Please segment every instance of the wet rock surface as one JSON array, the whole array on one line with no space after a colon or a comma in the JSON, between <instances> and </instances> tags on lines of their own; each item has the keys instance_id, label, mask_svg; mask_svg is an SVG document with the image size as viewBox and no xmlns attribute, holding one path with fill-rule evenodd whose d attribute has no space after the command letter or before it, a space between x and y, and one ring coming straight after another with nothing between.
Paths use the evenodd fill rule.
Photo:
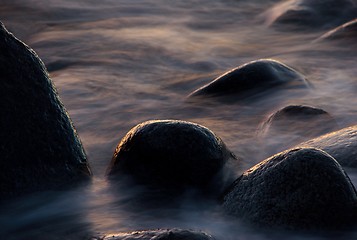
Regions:
<instances>
[{"instance_id":1,"label":"wet rock surface","mask_svg":"<svg viewBox=\"0 0 357 240\"><path fill-rule=\"evenodd\" d=\"M335 129L338 129L338 125L332 116L322 109L310 106L302 105L289 105L271 114L260 126L258 130L258 135L264 143L268 145L272 153L276 153L291 147L299 142L328 133Z\"/></svg>"},{"instance_id":2,"label":"wet rock surface","mask_svg":"<svg viewBox=\"0 0 357 240\"><path fill-rule=\"evenodd\" d=\"M280 132L284 133L290 132L290 133L308 137L315 137L331 131L337 128L337 124L330 114L320 108L316 108L311 106L299 105L290 105L283 108L270 115L266 121L262 125L262 132L271 131Z\"/></svg>"},{"instance_id":3,"label":"wet rock surface","mask_svg":"<svg viewBox=\"0 0 357 240\"><path fill-rule=\"evenodd\" d=\"M5 29L4 25L0 22L0 77L1 81L0 96L0 107L1 111L0 122L0 198L14 196L42 190L54 190L70 187L79 182L89 179L91 174L81 142L49 76L44 65L35 52Z\"/></svg>"},{"instance_id":4,"label":"wet rock surface","mask_svg":"<svg viewBox=\"0 0 357 240\"><path fill-rule=\"evenodd\" d=\"M272 227L291 229L315 230L319 229L332 230L353 226L356 213L357 199L356 191L345 172L333 157L322 151L311 148L298 148L280 153L265 160L243 173L235 182L224 198L223 207L228 214L241 218L252 224L267 228Z\"/></svg>"},{"instance_id":5,"label":"wet rock surface","mask_svg":"<svg viewBox=\"0 0 357 240\"><path fill-rule=\"evenodd\" d=\"M160 240L186 240L184 239L191 240L215 240L215 238L203 232L190 230L174 229L160 229L156 230L140 231L130 233L126 233L110 234L100 238L95 238L93 239L110 240L151 240L155 239Z\"/></svg>"},{"instance_id":6,"label":"wet rock surface","mask_svg":"<svg viewBox=\"0 0 357 240\"><path fill-rule=\"evenodd\" d=\"M357 18L329 31L316 40L316 42L327 40L333 41L336 42L340 42L342 41L350 44L347 45L343 46L350 47L356 45L357 39Z\"/></svg>"},{"instance_id":7,"label":"wet rock surface","mask_svg":"<svg viewBox=\"0 0 357 240\"><path fill-rule=\"evenodd\" d=\"M346 167L357 168L357 125L349 127L340 130L326 134L322 136L309 140L297 145L300 147L312 147L321 149L325 151L332 156L338 161L341 166Z\"/></svg>"},{"instance_id":8,"label":"wet rock surface","mask_svg":"<svg viewBox=\"0 0 357 240\"><path fill-rule=\"evenodd\" d=\"M356 17L357 11L357 7L354 0L342 0L338 1L330 0L292 0L288 1L283 1L278 3L263 14L268 25L275 26L279 29L283 29L289 27L290 30L295 29L305 30L310 29L320 29L318 28L326 29L337 26Z\"/></svg>"},{"instance_id":9,"label":"wet rock surface","mask_svg":"<svg viewBox=\"0 0 357 240\"><path fill-rule=\"evenodd\" d=\"M188 97L189 99L198 98L203 98L225 96L233 95L237 99L246 99L246 98L258 96L272 90L281 88L307 88L309 85L304 76L293 69L280 62L270 59L262 59L250 62L240 66L222 75L206 85L192 92Z\"/></svg>"},{"instance_id":10,"label":"wet rock surface","mask_svg":"<svg viewBox=\"0 0 357 240\"><path fill-rule=\"evenodd\" d=\"M155 120L139 124L130 130L120 142L117 147L107 172L109 178L112 179L120 177L128 176L138 183L153 186L169 187L171 189L179 189L187 187L204 188L214 185L220 186L225 180L227 173L223 170L226 163L235 157L227 148L221 139L206 127L196 124L188 122L175 120Z\"/></svg>"}]
</instances>

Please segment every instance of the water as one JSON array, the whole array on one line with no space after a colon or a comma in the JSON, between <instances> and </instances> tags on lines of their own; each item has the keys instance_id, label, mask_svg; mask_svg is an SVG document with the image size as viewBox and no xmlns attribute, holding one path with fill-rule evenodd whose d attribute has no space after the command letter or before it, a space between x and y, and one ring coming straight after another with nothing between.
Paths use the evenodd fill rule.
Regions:
<instances>
[{"instance_id":1,"label":"water","mask_svg":"<svg viewBox=\"0 0 357 240\"><path fill-rule=\"evenodd\" d=\"M103 176L117 143L131 127L146 120L159 119L178 119L196 122L209 128L222 138L229 148L244 160L237 174L277 151L269 148L269 142L281 142L285 148L298 143L286 141L292 137L273 136L262 142L257 136L258 125L272 112L290 104L304 104L322 108L335 118L340 128L357 123L357 113L355 93L357 89L356 50L343 44L334 44L329 42L311 43L325 32L320 30L306 31L280 31L276 28L269 28L261 22L262 13L278 1L190 0L181 1L147 0L130 1L126 0L80 1L58 0L0 0L1 19L10 31L33 48L45 63L82 140L94 174L92 183L73 192L40 194L24 199L19 199L2 207L0 217L1 235L9 239L35 238L42 239L84 239L92 235L113 232L175 227L204 230L220 239L273 239L286 236L293 239L321 239L323 235L305 235L298 233L264 232L249 228L220 214L219 208L213 204L197 204L183 201L180 206L164 214L157 209L130 210L125 203L131 199L129 194L113 192ZM306 76L315 87L300 94L288 89L266 99L253 102L228 104L212 101L208 104L192 105L185 102L185 97L192 91L225 72L246 62L261 58L273 58L294 68ZM348 170L352 181L357 185L357 172Z\"/></svg>"}]
</instances>

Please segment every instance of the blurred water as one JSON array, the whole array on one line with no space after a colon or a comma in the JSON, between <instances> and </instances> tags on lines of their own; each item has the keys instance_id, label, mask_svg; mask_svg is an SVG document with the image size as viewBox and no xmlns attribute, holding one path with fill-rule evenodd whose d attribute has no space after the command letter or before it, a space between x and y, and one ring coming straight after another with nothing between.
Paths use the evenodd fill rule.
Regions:
<instances>
[{"instance_id":1,"label":"blurred water","mask_svg":"<svg viewBox=\"0 0 357 240\"><path fill-rule=\"evenodd\" d=\"M154 210L128 211L124 203L126 195L111 192L104 177L104 173L117 143L131 127L145 120L158 119L179 119L199 123L209 128L220 136L234 153L243 159L242 168L237 170L237 174L273 153L268 141L281 143L283 147L293 146L297 142L289 142L290 136L273 136L262 141L257 136L258 125L274 111L290 104L304 104L322 108L333 116L341 128L357 123L357 113L355 93L357 89L356 50L339 44L310 42L322 35L324 31L283 31L265 26L259 19L261 13L278 1L200 0L170 1L158 0L105 0L101 1L87 0L74 1L66 0L0 0L0 18L10 31L33 48L44 61L82 140L95 176L91 185L73 192L60 194L50 193L19 200L2 207L0 218L2 235L8 239L37 238L41 239L84 238L99 233L174 227L200 229L223 239L274 239L287 233L261 233L221 216L216 206L210 203L197 205L183 202L180 208L171 209L164 218ZM306 76L315 88L299 94L291 90L281 91L268 98L251 102L228 104L212 101L208 104L192 105L185 102L185 97L192 91L225 72L246 62L262 58L272 58L291 66ZM289 238L317 239L324 236L309 236L290 233ZM349 173L353 182L357 185L357 174L350 169Z\"/></svg>"}]
</instances>

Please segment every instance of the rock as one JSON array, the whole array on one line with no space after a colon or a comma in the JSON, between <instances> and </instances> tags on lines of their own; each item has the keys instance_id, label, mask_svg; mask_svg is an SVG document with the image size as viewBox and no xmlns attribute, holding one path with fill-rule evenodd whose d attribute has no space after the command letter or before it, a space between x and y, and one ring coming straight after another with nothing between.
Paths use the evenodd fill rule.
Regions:
<instances>
[{"instance_id":1,"label":"rock","mask_svg":"<svg viewBox=\"0 0 357 240\"><path fill-rule=\"evenodd\" d=\"M97 238L93 238L99 240L150 240L154 239L161 240L186 240L184 239L191 240L214 240L215 238L203 232L190 230L174 229L160 229L156 230L140 231L129 233L124 233L110 234L103 237Z\"/></svg>"},{"instance_id":2,"label":"rock","mask_svg":"<svg viewBox=\"0 0 357 240\"><path fill-rule=\"evenodd\" d=\"M9 197L44 190L53 190L66 188L89 178L91 174L81 142L63 105L60 100L44 65L35 52L5 29L4 25L0 22L0 77L1 81L0 96L0 107L1 111L0 120L0 198Z\"/></svg>"},{"instance_id":3,"label":"rock","mask_svg":"<svg viewBox=\"0 0 357 240\"><path fill-rule=\"evenodd\" d=\"M338 131L332 132L316 138L307 141L302 143L298 144L298 147L312 147L321 149L325 151L332 156L338 161L341 166L345 167L356 168L357 166L357 125L345 128Z\"/></svg>"},{"instance_id":4,"label":"rock","mask_svg":"<svg viewBox=\"0 0 357 240\"><path fill-rule=\"evenodd\" d=\"M120 142L117 147L107 172L110 179L129 175L133 179L139 184L167 187L171 189L179 189L187 187L202 188L222 183L227 173L223 171L224 167L228 160L235 157L226 147L222 140L211 131L205 127L189 122L174 120L156 120L142 123L132 128Z\"/></svg>"},{"instance_id":5,"label":"rock","mask_svg":"<svg viewBox=\"0 0 357 240\"><path fill-rule=\"evenodd\" d=\"M347 228L355 224L354 220L356 215L357 199L356 191L345 172L334 158L321 150L310 148L297 148L280 153L265 160L243 173L241 177L236 180L224 198L223 207L227 213L245 220L252 224L267 228L273 227L297 230L334 230Z\"/></svg>"},{"instance_id":6,"label":"rock","mask_svg":"<svg viewBox=\"0 0 357 240\"><path fill-rule=\"evenodd\" d=\"M269 59L260 59L262 60L253 61L240 66L222 75L206 85L196 90L189 95L188 98L199 97L224 96L233 95L238 99L243 99L265 93L269 90L276 89L280 87L289 88L305 88L309 86L308 82L305 80L304 76L291 68L277 61Z\"/></svg>"},{"instance_id":7,"label":"rock","mask_svg":"<svg viewBox=\"0 0 357 240\"><path fill-rule=\"evenodd\" d=\"M352 43L354 46L357 42L357 18L344 24L330 31L329 31L316 40L316 42L327 40L336 41L341 40L350 44L344 45L350 48Z\"/></svg>"},{"instance_id":8,"label":"rock","mask_svg":"<svg viewBox=\"0 0 357 240\"><path fill-rule=\"evenodd\" d=\"M299 105L289 105L277 111L268 117L268 118L262 125L263 132L271 130L278 132L292 132L299 135L309 137L315 137L329 132L337 127L337 124L333 118L325 111L321 109L309 106Z\"/></svg>"},{"instance_id":9,"label":"rock","mask_svg":"<svg viewBox=\"0 0 357 240\"><path fill-rule=\"evenodd\" d=\"M259 136L270 148L274 149L272 153L275 153L291 147L297 143L330 132L334 129L338 128L336 121L325 111L321 109L309 106L299 105L289 105L277 111L269 116L261 125L259 129Z\"/></svg>"},{"instance_id":10,"label":"rock","mask_svg":"<svg viewBox=\"0 0 357 240\"><path fill-rule=\"evenodd\" d=\"M290 27L291 30L302 29L315 29L320 28L325 29L338 26L339 25L354 18L357 13L357 6L354 0L341 0L337 1L333 0L291 0L287 1L283 1L277 4L263 14L263 17L269 26L278 26L280 30L283 27Z\"/></svg>"}]
</instances>

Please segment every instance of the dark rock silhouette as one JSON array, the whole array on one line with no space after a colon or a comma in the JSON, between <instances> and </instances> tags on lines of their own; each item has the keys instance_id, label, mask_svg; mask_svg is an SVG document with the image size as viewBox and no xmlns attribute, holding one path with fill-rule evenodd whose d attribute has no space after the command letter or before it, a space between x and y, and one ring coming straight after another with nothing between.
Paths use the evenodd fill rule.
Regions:
<instances>
[{"instance_id":1,"label":"dark rock silhouette","mask_svg":"<svg viewBox=\"0 0 357 240\"><path fill-rule=\"evenodd\" d=\"M348 49L352 49L350 47L357 44L357 18L329 31L323 35L314 42L317 42L327 40L336 41L340 42L341 41L348 43L347 45L343 44L343 46L346 46L350 48Z\"/></svg>"},{"instance_id":2,"label":"dark rock silhouette","mask_svg":"<svg viewBox=\"0 0 357 240\"><path fill-rule=\"evenodd\" d=\"M270 147L273 151L270 153L276 153L291 147L296 144L302 141L325 134L339 128L336 122L325 110L309 106L299 105L289 105L271 114L260 126L258 134L262 141Z\"/></svg>"},{"instance_id":3,"label":"dark rock silhouette","mask_svg":"<svg viewBox=\"0 0 357 240\"><path fill-rule=\"evenodd\" d=\"M241 177L236 180L224 198L223 206L227 213L243 219L251 224L267 228L272 227L301 230L334 230L348 228L355 224L354 219L356 215L357 199L356 191L345 172L334 158L321 150L310 148L298 148L277 154L265 160L243 173Z\"/></svg>"},{"instance_id":4,"label":"dark rock silhouette","mask_svg":"<svg viewBox=\"0 0 357 240\"><path fill-rule=\"evenodd\" d=\"M175 120L156 120L142 123L132 128L120 142L117 147L107 172L109 178L115 178L129 176L138 183L150 186L155 186L172 189L175 191L190 187L201 189L210 189L213 185L217 186L217 190L221 191L221 184L224 184L227 176L227 172L223 170L225 165L230 158L235 158L233 154L228 150L222 140L207 128L200 125L188 122Z\"/></svg>"},{"instance_id":5,"label":"dark rock silhouette","mask_svg":"<svg viewBox=\"0 0 357 240\"><path fill-rule=\"evenodd\" d=\"M159 229L157 230L140 231L129 233L111 234L103 237L95 238L93 239L108 240L150 240L154 239L161 240L183 240L187 239L192 240L214 240L215 238L203 232L190 230L174 229Z\"/></svg>"},{"instance_id":6,"label":"dark rock silhouette","mask_svg":"<svg viewBox=\"0 0 357 240\"><path fill-rule=\"evenodd\" d=\"M253 61L240 66L226 73L204 86L196 90L189 95L188 98L201 97L199 98L233 95L238 99L242 99L247 98L261 94L273 89L278 89L279 87L290 88L305 88L309 85L304 76L291 68L277 61L269 59L260 59L262 60Z\"/></svg>"},{"instance_id":7,"label":"dark rock silhouette","mask_svg":"<svg viewBox=\"0 0 357 240\"><path fill-rule=\"evenodd\" d=\"M357 125L345 128L338 131L332 132L316 138L307 141L302 143L298 144L299 147L312 147L321 149L325 151L337 160L341 166L346 167L357 168Z\"/></svg>"},{"instance_id":8,"label":"dark rock silhouette","mask_svg":"<svg viewBox=\"0 0 357 240\"><path fill-rule=\"evenodd\" d=\"M56 91L44 65L34 51L7 31L2 23L0 23L0 79L1 83L0 94L0 107L1 111L0 122L0 198L14 196L44 190L53 190L71 187L74 184L86 179L91 175L84 150L70 119L63 105L59 99Z\"/></svg>"},{"instance_id":9,"label":"dark rock silhouette","mask_svg":"<svg viewBox=\"0 0 357 240\"><path fill-rule=\"evenodd\" d=\"M309 106L299 105L289 105L277 111L268 117L268 119L262 124L263 132L273 128L277 131L286 132L291 132L308 137L315 137L329 132L337 127L335 120L325 111L321 109Z\"/></svg>"},{"instance_id":10,"label":"dark rock silhouette","mask_svg":"<svg viewBox=\"0 0 357 240\"><path fill-rule=\"evenodd\" d=\"M267 24L270 25L277 26L279 30L287 26L291 30L301 29L301 30L322 28L320 29L326 29L337 26L356 17L357 11L357 4L352 0L341 0L337 1L333 0L291 0L277 3L277 4L263 14Z\"/></svg>"}]
</instances>

